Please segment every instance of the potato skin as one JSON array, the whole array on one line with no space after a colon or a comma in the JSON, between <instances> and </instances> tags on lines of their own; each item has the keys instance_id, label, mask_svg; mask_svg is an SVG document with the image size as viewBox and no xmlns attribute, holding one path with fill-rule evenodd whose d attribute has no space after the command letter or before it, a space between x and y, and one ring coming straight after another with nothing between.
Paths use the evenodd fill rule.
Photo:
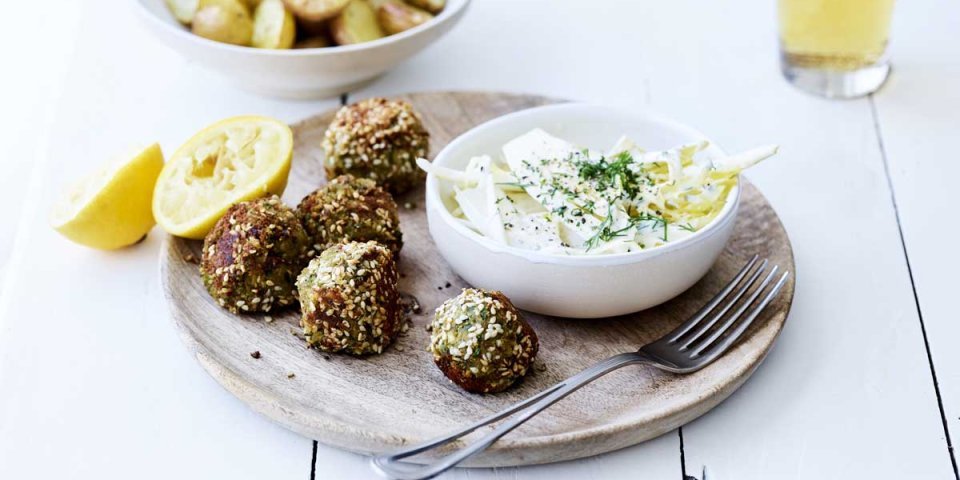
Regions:
<instances>
[{"instance_id":1,"label":"potato skin","mask_svg":"<svg viewBox=\"0 0 960 480\"><path fill-rule=\"evenodd\" d=\"M165 4L177 20L184 25L189 25L193 20L195 14L199 7L199 0L165 0Z\"/></svg>"},{"instance_id":2,"label":"potato skin","mask_svg":"<svg viewBox=\"0 0 960 480\"><path fill-rule=\"evenodd\" d=\"M395 34L408 30L426 22L434 18L433 15L426 11L406 4L398 0L390 0L381 3L377 9L377 17L380 24L384 31L389 35Z\"/></svg>"},{"instance_id":3,"label":"potato skin","mask_svg":"<svg viewBox=\"0 0 960 480\"><path fill-rule=\"evenodd\" d=\"M236 0L212 2L208 4L202 2L193 19L192 26L192 32L197 35L208 39L224 43L245 46L249 45L253 34L253 22L245 5L241 4Z\"/></svg>"},{"instance_id":4,"label":"potato skin","mask_svg":"<svg viewBox=\"0 0 960 480\"><path fill-rule=\"evenodd\" d=\"M350 0L283 0L287 8L299 19L310 22L320 22L337 16L348 4Z\"/></svg>"},{"instance_id":5,"label":"potato skin","mask_svg":"<svg viewBox=\"0 0 960 480\"><path fill-rule=\"evenodd\" d=\"M376 13L372 6L365 0L351 0L339 15L331 20L330 27L330 34L338 45L350 45L375 40L386 36L378 23Z\"/></svg>"},{"instance_id":6,"label":"potato skin","mask_svg":"<svg viewBox=\"0 0 960 480\"><path fill-rule=\"evenodd\" d=\"M254 26L251 42L252 46L259 48L278 49L288 49L293 46L296 35L296 28L293 16L280 0L263 0L256 9L253 16Z\"/></svg>"},{"instance_id":7,"label":"potato skin","mask_svg":"<svg viewBox=\"0 0 960 480\"><path fill-rule=\"evenodd\" d=\"M413 6L427 11L435 15L439 13L444 9L446 4L446 0L406 0L407 3Z\"/></svg>"}]
</instances>

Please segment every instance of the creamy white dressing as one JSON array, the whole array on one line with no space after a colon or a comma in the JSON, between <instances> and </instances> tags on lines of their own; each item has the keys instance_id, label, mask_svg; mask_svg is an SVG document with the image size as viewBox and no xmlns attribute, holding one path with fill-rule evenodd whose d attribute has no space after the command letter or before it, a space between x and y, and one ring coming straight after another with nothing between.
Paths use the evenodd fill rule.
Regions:
<instances>
[{"instance_id":1,"label":"creamy white dressing","mask_svg":"<svg viewBox=\"0 0 960 480\"><path fill-rule=\"evenodd\" d=\"M730 191L736 184L739 172L776 153L777 146L761 147L727 157L709 160L695 156L708 147L708 142L698 142L660 151L645 151L625 136L605 153L581 147L551 135L541 129L535 129L503 145L501 157L495 159L487 155L471 158L463 171L436 166L424 159L417 160L421 168L452 184L453 199L458 206L452 213L477 232L503 244L530 250L571 255L623 253L657 247L693 234L711 221L722 208Z\"/></svg>"}]
</instances>

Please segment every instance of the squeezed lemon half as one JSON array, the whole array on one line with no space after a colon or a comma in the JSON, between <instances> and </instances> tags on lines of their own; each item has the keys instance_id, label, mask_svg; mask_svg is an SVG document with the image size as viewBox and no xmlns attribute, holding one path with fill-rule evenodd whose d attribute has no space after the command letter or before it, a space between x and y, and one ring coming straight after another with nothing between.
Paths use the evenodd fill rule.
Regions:
<instances>
[{"instance_id":1,"label":"squeezed lemon half","mask_svg":"<svg viewBox=\"0 0 960 480\"><path fill-rule=\"evenodd\" d=\"M239 116L226 119L209 126L192 137L171 156L159 176L153 196L153 215L166 231L177 236L201 240L231 205L271 194L281 195L286 186L293 154L293 134L287 125L274 119L258 116Z\"/></svg>"},{"instance_id":2,"label":"squeezed lemon half","mask_svg":"<svg viewBox=\"0 0 960 480\"><path fill-rule=\"evenodd\" d=\"M52 227L67 238L79 244L105 250L120 248L135 243L145 236L155 224L151 208L154 185L164 164L163 154L157 143L144 148L139 148L119 156L96 172L83 179L67 191L54 206L51 218Z\"/></svg>"}]
</instances>

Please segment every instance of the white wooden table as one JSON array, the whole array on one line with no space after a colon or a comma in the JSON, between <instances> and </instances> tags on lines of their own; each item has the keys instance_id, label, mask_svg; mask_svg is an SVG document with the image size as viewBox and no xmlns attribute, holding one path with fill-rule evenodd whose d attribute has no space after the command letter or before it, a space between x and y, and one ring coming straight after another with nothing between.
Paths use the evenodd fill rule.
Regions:
<instances>
[{"instance_id":1,"label":"white wooden table","mask_svg":"<svg viewBox=\"0 0 960 480\"><path fill-rule=\"evenodd\" d=\"M363 90L349 93L349 99L422 90L461 89L518 91L657 110L694 125L731 150L776 141L782 153L749 174L779 212L795 244L798 284L794 309L778 346L751 380L720 407L683 428L641 445L591 459L538 467L454 471L444 478L673 479L685 476L726 479L959 479L951 441L960 442L960 315L956 314L960 246L953 192L960 177L957 144L960 110L960 0L910 0L897 5L893 33L894 77L879 94L855 101L831 102L804 95L782 82L777 69L774 1L709 2L696 0L640 1L476 0L462 24L440 43ZM371 479L365 458L329 448L287 431L254 414L210 379L180 344L160 293L157 266L160 230L136 247L109 254L76 247L55 234L45 222L50 205L63 185L134 142L160 141L168 154L195 130L222 117L244 113L268 114L291 122L337 105L340 101L286 102L260 98L235 90L161 46L142 28L127 2L20 2L1 30L4 57L0 211L0 404L0 479L52 478Z\"/></svg>"}]
</instances>

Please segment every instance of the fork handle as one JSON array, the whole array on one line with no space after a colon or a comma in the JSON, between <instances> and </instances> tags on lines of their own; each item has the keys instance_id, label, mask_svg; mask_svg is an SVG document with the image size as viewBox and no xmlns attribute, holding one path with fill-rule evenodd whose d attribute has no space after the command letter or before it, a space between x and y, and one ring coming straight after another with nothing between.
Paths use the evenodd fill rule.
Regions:
<instances>
[{"instance_id":1,"label":"fork handle","mask_svg":"<svg viewBox=\"0 0 960 480\"><path fill-rule=\"evenodd\" d=\"M484 450L508 433L553 404L592 381L608 373L628 365L648 362L649 358L641 352L631 352L613 356L600 362L526 400L519 402L498 413L479 421L453 433L424 443L386 454L375 456L370 460L374 468L388 478L396 480L422 480L432 478L453 467L469 457ZM481 427L510 416L517 412L521 413L498 427L475 442L462 447L426 465L419 465L401 461L402 459L428 451L449 443Z\"/></svg>"}]
</instances>

